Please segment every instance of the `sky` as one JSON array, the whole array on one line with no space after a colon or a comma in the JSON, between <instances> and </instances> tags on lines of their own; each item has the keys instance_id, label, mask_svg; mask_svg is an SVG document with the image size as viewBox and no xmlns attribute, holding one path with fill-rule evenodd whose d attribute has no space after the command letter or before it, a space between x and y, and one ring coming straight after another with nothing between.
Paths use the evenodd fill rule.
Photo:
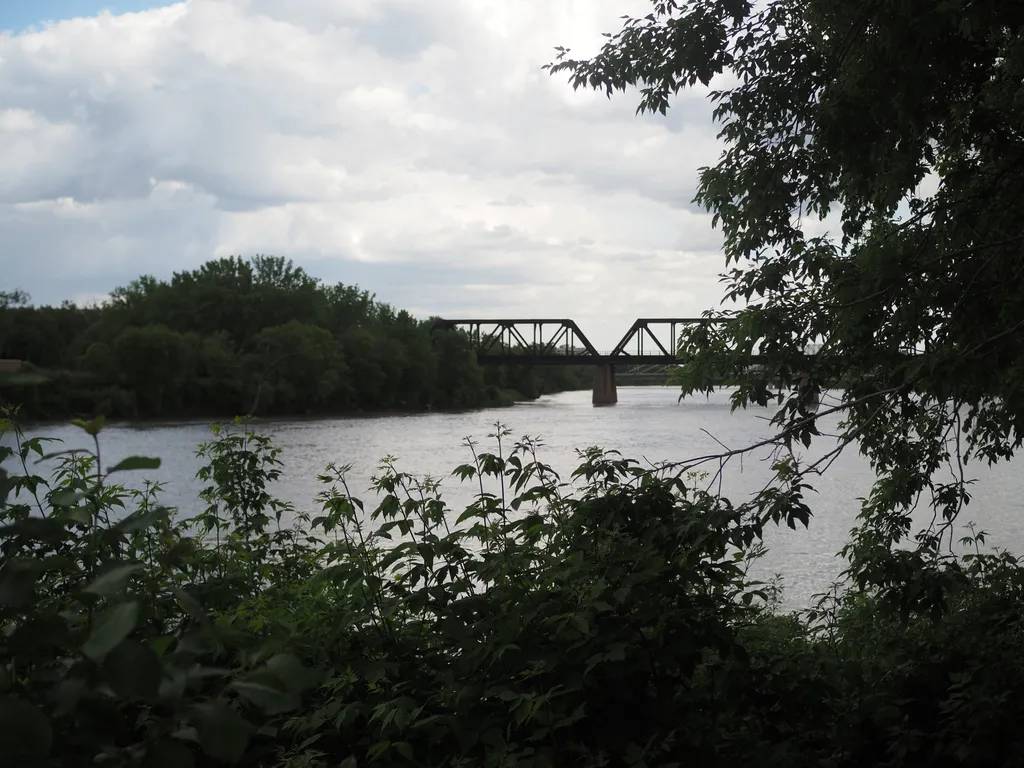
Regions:
<instances>
[{"instance_id":1,"label":"sky","mask_svg":"<svg viewBox=\"0 0 1024 768\"><path fill-rule=\"evenodd\" d=\"M164 2L149 0L114 0L107 2L92 0L0 0L0 30L9 31L16 33L22 32L31 27L41 28L45 23L84 17L95 17L105 10L117 14L121 14L140 11L171 4L171 0Z\"/></svg>"},{"instance_id":2,"label":"sky","mask_svg":"<svg viewBox=\"0 0 1024 768\"><path fill-rule=\"evenodd\" d=\"M147 8L140 1L0 0L0 79L0 289L23 289L36 303L93 302L144 273L163 278L221 256L283 255L324 281L357 284L389 303L424 317L569 317L600 345L614 343L636 317L689 317L720 303L721 239L706 213L691 204L699 166L714 164L720 151L705 92L681 93L668 116L636 116L637 96L574 92L564 78L541 71L558 44L591 55L624 13L647 14L650 0L193 0Z\"/></svg>"}]
</instances>

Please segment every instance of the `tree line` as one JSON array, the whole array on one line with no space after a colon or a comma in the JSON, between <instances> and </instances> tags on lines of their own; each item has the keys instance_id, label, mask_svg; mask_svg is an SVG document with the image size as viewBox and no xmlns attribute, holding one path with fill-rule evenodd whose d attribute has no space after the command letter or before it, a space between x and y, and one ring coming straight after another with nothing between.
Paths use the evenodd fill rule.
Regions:
<instances>
[{"instance_id":1,"label":"tree line","mask_svg":"<svg viewBox=\"0 0 1024 768\"><path fill-rule=\"evenodd\" d=\"M195 270L175 273L168 282L147 275L113 291L103 305L86 307L67 302L57 306L30 306L24 293L5 293L0 304L0 358L20 359L49 374L47 383L5 388L7 400L23 403L25 416L47 420L94 412L121 418L219 417L239 414L294 415L400 410L455 409L501 405L543 394L591 386L590 372L587 368L511 366L480 366L467 338L459 332L433 329L433 324L379 301L365 289L343 284L327 285L282 257L258 256L248 259L233 257L210 261Z\"/></svg>"}]
</instances>

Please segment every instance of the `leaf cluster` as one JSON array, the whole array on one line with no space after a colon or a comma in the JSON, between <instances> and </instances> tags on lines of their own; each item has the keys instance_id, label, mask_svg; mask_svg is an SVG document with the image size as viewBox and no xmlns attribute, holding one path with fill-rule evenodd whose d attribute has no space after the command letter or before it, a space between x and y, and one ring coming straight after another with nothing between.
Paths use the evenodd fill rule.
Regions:
<instances>
[{"instance_id":1,"label":"leaf cluster","mask_svg":"<svg viewBox=\"0 0 1024 768\"><path fill-rule=\"evenodd\" d=\"M1024 441L1021 257L1024 204L1024 10L1020 3L911 0L900 3L774 0L757 4L739 0L653 0L649 16L626 19L593 59L575 59L562 48L550 71L567 74L573 86L620 92L637 87L640 111L665 113L678 91L700 85L708 89L723 149L717 163L701 169L695 201L709 211L723 238L725 303L740 306L708 313L708 325L695 327L680 340L683 395L709 391L722 378L738 384L731 397L735 407L775 404L779 446L813 442L821 415L841 412L838 452L853 444L869 458L878 476L848 550L857 583L885 587L893 574L874 566L880 550L910 544L926 560L956 544L952 524L971 497L964 464L1006 460ZM919 506L933 510L935 523L915 533L910 514ZM807 476L825 468L837 453L829 449L826 459L797 469Z\"/></svg>"}]
</instances>

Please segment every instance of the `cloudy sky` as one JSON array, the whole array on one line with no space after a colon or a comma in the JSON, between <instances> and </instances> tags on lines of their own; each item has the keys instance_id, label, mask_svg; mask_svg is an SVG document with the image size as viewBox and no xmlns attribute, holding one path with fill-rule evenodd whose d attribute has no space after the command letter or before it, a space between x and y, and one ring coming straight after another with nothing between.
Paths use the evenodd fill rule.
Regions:
<instances>
[{"instance_id":1,"label":"cloudy sky","mask_svg":"<svg viewBox=\"0 0 1024 768\"><path fill-rule=\"evenodd\" d=\"M647 13L650 0L199 0L156 5L138 0L0 0L0 158L0 288L26 290L36 303L94 300L143 273L164 277L221 255L285 255L319 278L364 286L381 299L424 316L573 317L601 345L613 342L636 316L689 316L719 303L720 241L707 216L691 204L698 167L715 162L718 152L708 103L700 92L681 96L668 117L636 117L634 97L573 92L564 79L541 71L557 44L592 54L623 13Z\"/></svg>"}]
</instances>

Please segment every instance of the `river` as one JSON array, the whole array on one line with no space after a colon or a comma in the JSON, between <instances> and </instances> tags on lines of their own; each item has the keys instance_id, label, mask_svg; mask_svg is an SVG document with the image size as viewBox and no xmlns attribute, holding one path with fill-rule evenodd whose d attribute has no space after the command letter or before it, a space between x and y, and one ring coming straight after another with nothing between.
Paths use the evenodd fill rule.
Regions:
<instances>
[{"instance_id":1,"label":"river","mask_svg":"<svg viewBox=\"0 0 1024 768\"><path fill-rule=\"evenodd\" d=\"M315 478L328 462L351 465L350 482L354 494L367 489L381 458L394 455L402 471L445 478L446 497L453 509L471 498L474 488L449 476L453 468L472 459L463 439L471 436L487 450L496 421L507 426L515 436L541 437L545 445L539 457L567 477L577 463L576 449L596 445L621 451L625 456L654 462L679 460L752 444L769 436L769 410L755 409L730 413L728 390L677 403L677 390L665 387L622 387L615 407L593 408L590 391L568 392L505 408L468 412L260 422L260 426L283 450L284 471L274 494L302 509L312 509L316 495L324 488ZM869 491L873 476L867 461L849 449L814 483L817 493L808 500L814 514L809 529L772 528L765 537L770 551L754 570L762 578L779 572L784 577L784 604L791 608L808 606L814 594L826 590L843 569L844 562L836 556L854 522L859 499ZM100 441L106 466L130 455L160 456L162 467L144 476L167 484L163 502L189 512L198 508L197 445L210 438L209 430L203 422L106 427ZM973 467L973 500L959 523L971 520L990 533L988 544L1020 552L1024 536L1024 521L1020 513L1024 478L1011 464L993 468ZM766 448L728 463L722 475L722 492L736 501L761 488L770 475ZM90 438L74 426L50 426L32 432L65 440L65 448L90 448ZM811 457L830 448L827 437L812 446ZM373 497L369 490L361 496L369 507ZM916 519L923 524L930 515L919 513Z\"/></svg>"}]
</instances>

